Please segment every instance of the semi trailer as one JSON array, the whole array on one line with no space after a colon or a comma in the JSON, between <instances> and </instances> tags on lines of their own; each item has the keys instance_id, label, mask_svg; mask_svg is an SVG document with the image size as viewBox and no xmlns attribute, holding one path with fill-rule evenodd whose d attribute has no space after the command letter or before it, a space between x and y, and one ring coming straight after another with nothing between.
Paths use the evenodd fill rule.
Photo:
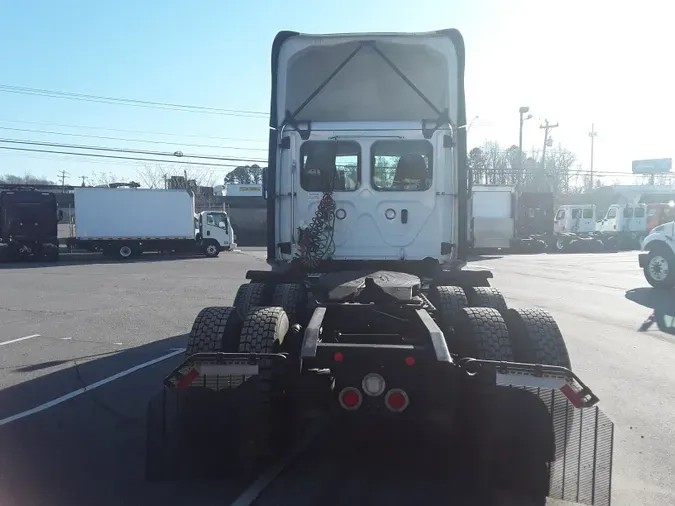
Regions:
<instances>
[{"instance_id":1,"label":"semi trailer","mask_svg":"<svg viewBox=\"0 0 675 506\"><path fill-rule=\"evenodd\" d=\"M202 253L208 257L216 257L223 250L236 246L233 229L226 213L221 211L206 211L195 214L195 200L192 191L183 189L176 190L129 188L95 188L74 188L74 215L70 236L67 241L68 248L97 252L121 260L138 257L146 252Z\"/></svg>"},{"instance_id":2,"label":"semi trailer","mask_svg":"<svg viewBox=\"0 0 675 506\"><path fill-rule=\"evenodd\" d=\"M153 480L204 475L209 471L222 478L241 468L268 468L309 420L330 419L339 427L377 427L372 436L399 425L423 435L434 429L461 442L462 469L471 471L471 486L484 500L479 504L495 504L493 494L499 488L515 489L524 504L543 504L547 496L588 504L610 504L613 424L597 407L598 398L574 372L565 341L553 316L543 309L509 307L503 295L489 284L493 273L466 267L470 246L470 197L467 164L463 37L454 29L425 33L379 33L318 35L281 31L273 42L268 170L263 175L267 212L267 270L249 271L234 300L203 308L192 324L183 361L165 378L162 390L150 401L147 428L147 477Z\"/></svg>"},{"instance_id":3,"label":"semi trailer","mask_svg":"<svg viewBox=\"0 0 675 506\"><path fill-rule=\"evenodd\" d=\"M0 261L6 261L31 259L52 262L59 259L58 224L63 215L62 211L58 210L55 193L47 191L42 191L29 188L17 188L9 190L0 190Z\"/></svg>"}]
</instances>

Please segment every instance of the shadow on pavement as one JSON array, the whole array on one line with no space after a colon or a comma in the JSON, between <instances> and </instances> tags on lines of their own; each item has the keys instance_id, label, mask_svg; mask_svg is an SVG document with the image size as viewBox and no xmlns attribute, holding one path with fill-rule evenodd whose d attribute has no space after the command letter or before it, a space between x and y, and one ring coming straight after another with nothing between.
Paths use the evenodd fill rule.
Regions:
<instances>
[{"instance_id":1,"label":"shadow on pavement","mask_svg":"<svg viewBox=\"0 0 675 506\"><path fill-rule=\"evenodd\" d=\"M180 350L185 346L186 336L176 336L98 358L82 357L75 360L73 366L32 379L0 391L0 505L5 506L67 506L93 504L98 506L149 505L161 504L167 506L199 503L228 504L243 485L171 483L148 484L145 477L146 416L148 401L161 390L163 378L183 359ZM82 389L117 374L171 353L178 355L130 373L82 394ZM8 417L34 409L63 396L80 392L67 400L22 418L8 421ZM31 369L39 371L40 364L34 364ZM22 374L18 369L8 373Z\"/></svg>"},{"instance_id":2,"label":"shadow on pavement","mask_svg":"<svg viewBox=\"0 0 675 506\"><path fill-rule=\"evenodd\" d=\"M159 254L147 253L138 258L122 261L117 260L104 257L99 253L67 253L61 252L58 262L43 262L30 259L19 261L0 263L0 270L7 269L56 268L71 265L114 264L138 263L161 262L196 259L205 259L204 255L196 253L194 254ZM222 252L222 256L229 252Z\"/></svg>"},{"instance_id":3,"label":"shadow on pavement","mask_svg":"<svg viewBox=\"0 0 675 506\"><path fill-rule=\"evenodd\" d=\"M675 291L658 290L653 288L642 287L627 291L625 295L627 299L645 307L653 309L652 314L640 326L638 330L644 332L651 329L655 323L658 329L663 332L675 336Z\"/></svg>"}]
</instances>

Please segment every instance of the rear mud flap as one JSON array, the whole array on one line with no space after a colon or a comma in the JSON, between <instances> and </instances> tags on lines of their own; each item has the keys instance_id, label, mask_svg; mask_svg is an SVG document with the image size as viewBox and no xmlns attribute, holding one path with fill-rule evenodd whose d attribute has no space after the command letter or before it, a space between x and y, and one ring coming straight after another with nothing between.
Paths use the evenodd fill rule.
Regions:
<instances>
[{"instance_id":1,"label":"rear mud flap","mask_svg":"<svg viewBox=\"0 0 675 506\"><path fill-rule=\"evenodd\" d=\"M609 506L611 499L614 424L597 406L598 398L573 372L561 367L467 359L465 363L467 370L481 373L480 369L474 369L471 362L480 363L487 375L470 377L463 391L465 415L463 419L469 422L461 432L469 441L474 474L488 486L537 497L545 496L578 504ZM489 381L490 369L498 374Z\"/></svg>"},{"instance_id":2,"label":"rear mud flap","mask_svg":"<svg viewBox=\"0 0 675 506\"><path fill-rule=\"evenodd\" d=\"M552 428L553 458L548 465L549 477L549 497L580 504L604 506L609 506L611 502L612 468L614 429L614 424L597 406L586 408L575 408L563 393L556 389L538 389L530 387L517 388L501 387L526 391L538 397L547 408L547 423ZM528 421L529 425L539 416L530 409L524 409L519 416L535 415Z\"/></svg>"},{"instance_id":3,"label":"rear mud flap","mask_svg":"<svg viewBox=\"0 0 675 506\"><path fill-rule=\"evenodd\" d=\"M286 358L278 354L245 354L199 353L190 357L166 378L163 390L154 396L148 404L146 432L146 478L151 481L187 479L222 479L253 471L259 457L252 442L258 439L263 410L269 406L260 395L267 390L258 372L258 364Z\"/></svg>"},{"instance_id":4,"label":"rear mud flap","mask_svg":"<svg viewBox=\"0 0 675 506\"><path fill-rule=\"evenodd\" d=\"M225 473L230 474L248 471L244 469L246 436L254 415L254 409L247 409L247 393L254 396L254 385L246 384L234 390L215 392L210 390L197 388L181 391L165 389L152 398L148 405L146 433L146 478L151 481L192 479L203 480L216 480L225 478Z\"/></svg>"}]
</instances>

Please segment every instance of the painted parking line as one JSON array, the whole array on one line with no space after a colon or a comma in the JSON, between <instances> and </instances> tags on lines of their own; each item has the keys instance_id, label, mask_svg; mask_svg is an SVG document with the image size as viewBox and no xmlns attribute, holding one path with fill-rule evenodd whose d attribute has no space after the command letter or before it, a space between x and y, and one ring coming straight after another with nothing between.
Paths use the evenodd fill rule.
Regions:
<instances>
[{"instance_id":1,"label":"painted parking line","mask_svg":"<svg viewBox=\"0 0 675 506\"><path fill-rule=\"evenodd\" d=\"M14 343L26 340L37 337L41 337L40 336L39 334L33 334L35 335L31 335L18 338L2 342L0 342L0 346L8 345Z\"/></svg>"},{"instance_id":2,"label":"painted parking line","mask_svg":"<svg viewBox=\"0 0 675 506\"><path fill-rule=\"evenodd\" d=\"M185 352L184 348L176 348L167 354L135 366L109 377L103 379L57 398L33 408L0 420L0 426L2 426L41 412L58 405L71 399L112 382L142 369L153 365L178 355Z\"/></svg>"},{"instance_id":3,"label":"painted parking line","mask_svg":"<svg viewBox=\"0 0 675 506\"><path fill-rule=\"evenodd\" d=\"M287 455L266 471L261 474L248 488L241 493L239 497L232 502L230 506L251 506L263 491L268 486L301 454L308 448L311 443L324 428L325 423L322 421L317 421L310 428L299 442Z\"/></svg>"}]
</instances>

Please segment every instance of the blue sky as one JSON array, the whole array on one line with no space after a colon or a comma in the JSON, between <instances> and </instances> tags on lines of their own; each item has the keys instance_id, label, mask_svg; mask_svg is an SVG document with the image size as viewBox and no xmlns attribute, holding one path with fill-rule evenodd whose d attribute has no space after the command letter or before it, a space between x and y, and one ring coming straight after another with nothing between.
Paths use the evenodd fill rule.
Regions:
<instances>
[{"instance_id":1,"label":"blue sky","mask_svg":"<svg viewBox=\"0 0 675 506\"><path fill-rule=\"evenodd\" d=\"M269 111L269 51L276 32L286 29L315 33L362 31L419 31L455 27L463 33L467 47L467 96L469 117L478 116L468 135L472 146L491 138L506 146L517 143L519 106L528 105L535 117L525 125L524 148L539 147L544 136L538 126L545 117L561 125L552 133L555 140L575 151L584 167L589 167L591 122L597 131L595 166L598 171L629 172L631 159L673 156L672 118L675 113L673 57L675 43L669 34L675 9L667 1L649 0L623 5L603 0L478 0L455 2L444 0L305 2L298 1L154 0L132 1L0 0L0 84L86 94L251 111ZM59 99L0 92L0 137L185 153L240 158L266 159L267 118L207 114ZM0 150L0 173L30 174L55 179L58 171L67 170L71 184L93 173L117 173L121 178L137 179L144 163ZM72 134L131 139L125 140L78 137ZM39 133L34 130L71 134Z\"/></svg>"}]
</instances>

